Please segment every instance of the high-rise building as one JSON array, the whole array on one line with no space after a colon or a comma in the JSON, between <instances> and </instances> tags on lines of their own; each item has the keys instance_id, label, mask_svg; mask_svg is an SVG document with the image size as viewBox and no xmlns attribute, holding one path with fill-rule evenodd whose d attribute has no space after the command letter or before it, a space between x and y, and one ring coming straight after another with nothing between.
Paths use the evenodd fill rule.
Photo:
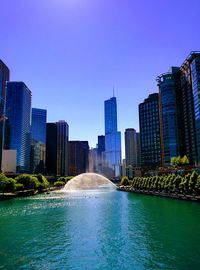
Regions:
<instances>
[{"instance_id":1,"label":"high-rise building","mask_svg":"<svg viewBox=\"0 0 200 270\"><path fill-rule=\"evenodd\" d=\"M161 166L162 162L161 161L161 138L160 134L159 111L159 97L158 93L156 93L149 95L148 99L145 99L143 103L139 104L139 113L140 135L141 158L141 165L142 167L151 168L155 168L159 166Z\"/></svg>"},{"instance_id":2,"label":"high-rise building","mask_svg":"<svg viewBox=\"0 0 200 270\"><path fill-rule=\"evenodd\" d=\"M137 143L136 130L132 128L129 128L125 130L125 150L126 166L138 167L137 166Z\"/></svg>"},{"instance_id":3,"label":"high-rise building","mask_svg":"<svg viewBox=\"0 0 200 270\"><path fill-rule=\"evenodd\" d=\"M57 175L57 140L58 128L56 124L57 123L47 123L46 128L46 173L49 175Z\"/></svg>"},{"instance_id":4,"label":"high-rise building","mask_svg":"<svg viewBox=\"0 0 200 270\"><path fill-rule=\"evenodd\" d=\"M7 82L6 87L6 108L5 115L6 119L5 132L5 149L16 150L17 152L17 172L29 172L30 168L30 156L31 134L30 122L31 110L31 92L26 85L22 82Z\"/></svg>"},{"instance_id":5,"label":"high-rise building","mask_svg":"<svg viewBox=\"0 0 200 270\"><path fill-rule=\"evenodd\" d=\"M200 52L191 52L191 53L181 66L176 68L172 67L170 71L157 77L160 96L160 108L161 130L161 143L163 162L163 166L169 165L172 157L182 156L186 155L188 157L190 164L200 164L200 126L199 122L200 116L200 99L198 94L200 85L199 79L200 73Z\"/></svg>"},{"instance_id":6,"label":"high-rise building","mask_svg":"<svg viewBox=\"0 0 200 270\"><path fill-rule=\"evenodd\" d=\"M105 160L105 136L103 135L99 136L98 137L98 141L97 154L98 152L97 161L97 172L100 174L104 174Z\"/></svg>"},{"instance_id":7,"label":"high-rise building","mask_svg":"<svg viewBox=\"0 0 200 270\"><path fill-rule=\"evenodd\" d=\"M31 161L30 165L32 174L33 173L44 173L45 171L46 148L46 129L47 111L43 109L32 108L31 131Z\"/></svg>"},{"instance_id":8,"label":"high-rise building","mask_svg":"<svg viewBox=\"0 0 200 270\"><path fill-rule=\"evenodd\" d=\"M110 170L109 171L109 177L116 177L120 176L121 155L121 132L118 132L117 125L117 102L115 97L113 97L108 100L106 100L104 104L105 120L105 160L107 165Z\"/></svg>"},{"instance_id":9,"label":"high-rise building","mask_svg":"<svg viewBox=\"0 0 200 270\"><path fill-rule=\"evenodd\" d=\"M10 73L8 68L0 59L0 168L1 166L2 158L3 142L4 134L5 116L5 105L6 87L6 82L9 81L9 73Z\"/></svg>"},{"instance_id":10,"label":"high-rise building","mask_svg":"<svg viewBox=\"0 0 200 270\"><path fill-rule=\"evenodd\" d=\"M87 171L89 168L89 145L87 141L69 141L69 175L71 176L75 176L79 174L87 172Z\"/></svg>"},{"instance_id":11,"label":"high-rise building","mask_svg":"<svg viewBox=\"0 0 200 270\"><path fill-rule=\"evenodd\" d=\"M190 163L195 163L200 166L200 93L200 52L191 52L190 54L184 62L180 69L181 69L181 83L183 108L184 126L184 133L185 143L184 141L185 149L185 154L188 156Z\"/></svg>"},{"instance_id":12,"label":"high-rise building","mask_svg":"<svg viewBox=\"0 0 200 270\"><path fill-rule=\"evenodd\" d=\"M57 137L57 175L68 175L68 150L69 132L69 127L66 121L62 120L61 120L56 123L57 125L58 136Z\"/></svg>"},{"instance_id":13,"label":"high-rise building","mask_svg":"<svg viewBox=\"0 0 200 270\"><path fill-rule=\"evenodd\" d=\"M100 135L99 137L98 135L98 154L103 154L101 153L105 152L105 136L104 135Z\"/></svg>"},{"instance_id":14,"label":"high-rise building","mask_svg":"<svg viewBox=\"0 0 200 270\"><path fill-rule=\"evenodd\" d=\"M172 157L176 157L179 155L183 155L183 143L184 139L181 133L182 119L181 120L182 112L182 103L180 97L181 89L180 91L179 68L173 66L169 72L161 75L157 78L159 90L160 98L160 114L162 135L161 142L161 147L163 159L163 165L168 166L170 165Z\"/></svg>"},{"instance_id":15,"label":"high-rise building","mask_svg":"<svg viewBox=\"0 0 200 270\"><path fill-rule=\"evenodd\" d=\"M138 132L136 132L136 136L137 148L137 167L141 167L141 152L140 137L140 133Z\"/></svg>"}]
</instances>

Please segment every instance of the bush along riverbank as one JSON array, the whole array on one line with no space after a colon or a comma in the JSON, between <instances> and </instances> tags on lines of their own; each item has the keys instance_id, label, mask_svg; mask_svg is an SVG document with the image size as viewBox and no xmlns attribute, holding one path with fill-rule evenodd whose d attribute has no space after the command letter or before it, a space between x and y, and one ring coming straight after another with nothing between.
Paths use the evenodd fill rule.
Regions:
<instances>
[{"instance_id":1,"label":"bush along riverbank","mask_svg":"<svg viewBox=\"0 0 200 270\"><path fill-rule=\"evenodd\" d=\"M137 193L150 195L166 197L171 198L189 200L196 201L200 202L200 176L195 171L190 174L183 176L172 174L165 176L140 177L136 177L132 180L130 180L126 177L123 177L119 186L118 185L118 190Z\"/></svg>"},{"instance_id":2,"label":"bush along riverbank","mask_svg":"<svg viewBox=\"0 0 200 270\"><path fill-rule=\"evenodd\" d=\"M19 175L15 178L10 178L6 177L2 172L0 175L0 200L4 200L14 198L16 197L29 196L35 195L39 193L43 193L49 191L57 190L62 188L72 177L62 177L58 178L51 186L50 184L46 177L41 174L34 175L24 174Z\"/></svg>"}]
</instances>

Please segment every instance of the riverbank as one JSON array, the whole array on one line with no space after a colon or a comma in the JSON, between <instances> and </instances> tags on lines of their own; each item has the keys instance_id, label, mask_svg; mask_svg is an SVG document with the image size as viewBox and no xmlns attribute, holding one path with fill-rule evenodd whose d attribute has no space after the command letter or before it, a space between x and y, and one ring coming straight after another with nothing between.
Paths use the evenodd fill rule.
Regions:
<instances>
[{"instance_id":1,"label":"riverbank","mask_svg":"<svg viewBox=\"0 0 200 270\"><path fill-rule=\"evenodd\" d=\"M12 193L0 193L0 201L10 200L10 199L22 197L34 196L35 195L44 193L54 191L59 190L63 187L51 187L46 189L45 189L38 191L40 190L37 190L33 189L20 191Z\"/></svg>"},{"instance_id":2,"label":"riverbank","mask_svg":"<svg viewBox=\"0 0 200 270\"><path fill-rule=\"evenodd\" d=\"M155 196L170 198L180 200L184 200L191 201L200 202L200 196L192 195L181 194L175 193L168 193L161 191L163 192L155 191L150 191L138 189L136 189L131 186L127 186L119 185L121 186L117 186L117 190L120 191L128 192L133 193L148 195Z\"/></svg>"}]
</instances>

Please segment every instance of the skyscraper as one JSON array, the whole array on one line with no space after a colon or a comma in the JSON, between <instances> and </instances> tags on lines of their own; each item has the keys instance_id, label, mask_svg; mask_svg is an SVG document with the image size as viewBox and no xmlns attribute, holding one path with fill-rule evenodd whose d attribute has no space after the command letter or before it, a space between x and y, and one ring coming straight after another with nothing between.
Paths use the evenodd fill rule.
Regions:
<instances>
[{"instance_id":1,"label":"skyscraper","mask_svg":"<svg viewBox=\"0 0 200 270\"><path fill-rule=\"evenodd\" d=\"M32 108L31 133L31 172L34 173L44 173L45 169L46 148L46 127L47 111L43 109Z\"/></svg>"},{"instance_id":2,"label":"skyscraper","mask_svg":"<svg viewBox=\"0 0 200 270\"><path fill-rule=\"evenodd\" d=\"M155 93L150 95L147 99L145 99L143 103L139 104L139 114L140 134L141 156L141 165L142 167L151 168L155 168L159 166L161 166L161 138L160 134L159 111L159 94Z\"/></svg>"},{"instance_id":3,"label":"skyscraper","mask_svg":"<svg viewBox=\"0 0 200 270\"><path fill-rule=\"evenodd\" d=\"M66 121L62 120L61 120L56 123L57 127L57 167L57 175L68 175L68 149L69 131L69 127Z\"/></svg>"},{"instance_id":4,"label":"skyscraper","mask_svg":"<svg viewBox=\"0 0 200 270\"><path fill-rule=\"evenodd\" d=\"M89 166L89 145L87 141L69 141L69 175L71 176L75 176L79 174L84 173L88 170Z\"/></svg>"},{"instance_id":5,"label":"skyscraper","mask_svg":"<svg viewBox=\"0 0 200 270\"><path fill-rule=\"evenodd\" d=\"M104 102L105 122L105 159L108 167L111 171L109 176L112 177L116 177L120 176L121 153L121 132L118 132L117 127L117 102L115 96Z\"/></svg>"},{"instance_id":6,"label":"skyscraper","mask_svg":"<svg viewBox=\"0 0 200 270\"><path fill-rule=\"evenodd\" d=\"M8 68L0 59L0 168L1 166L2 158L3 140L4 132L5 116L5 105L6 87L6 82L9 81L9 73L10 73Z\"/></svg>"},{"instance_id":7,"label":"skyscraper","mask_svg":"<svg viewBox=\"0 0 200 270\"><path fill-rule=\"evenodd\" d=\"M181 141L183 138L180 133L181 131L180 127L182 123L181 119L182 111L182 104L179 97L180 90L179 72L179 68L173 66L169 72L161 75L157 78L159 90L160 98L160 113L162 136L161 141L161 145L163 160L163 165L168 166L170 165L171 159L172 157L176 157L183 154Z\"/></svg>"},{"instance_id":8,"label":"skyscraper","mask_svg":"<svg viewBox=\"0 0 200 270\"><path fill-rule=\"evenodd\" d=\"M46 128L46 173L49 175L57 175L57 139L58 129L56 123L47 123Z\"/></svg>"},{"instance_id":9,"label":"skyscraper","mask_svg":"<svg viewBox=\"0 0 200 270\"><path fill-rule=\"evenodd\" d=\"M137 143L136 130L132 128L129 128L125 130L125 150L126 166L130 166L135 167L137 166Z\"/></svg>"},{"instance_id":10,"label":"skyscraper","mask_svg":"<svg viewBox=\"0 0 200 270\"><path fill-rule=\"evenodd\" d=\"M194 163L196 161L197 164L200 165L200 93L200 52L191 52L181 67L181 72L182 76L181 79L183 96L184 114L184 122L185 140L186 154L188 157L190 162ZM196 159L195 157L196 154Z\"/></svg>"},{"instance_id":11,"label":"skyscraper","mask_svg":"<svg viewBox=\"0 0 200 270\"><path fill-rule=\"evenodd\" d=\"M172 67L170 71L157 77L158 84L160 95L160 100L161 138L161 144L163 160L163 165L170 165L171 157L182 156L186 155L188 157L190 164L200 164L200 128L199 124L200 114L200 99L198 94L200 85L199 79L200 73L200 52L191 52L190 54L181 66L176 68Z\"/></svg>"},{"instance_id":12,"label":"skyscraper","mask_svg":"<svg viewBox=\"0 0 200 270\"><path fill-rule=\"evenodd\" d=\"M16 150L17 152L17 172L29 172L30 168L30 156L31 134L30 124L31 106L31 92L26 85L22 82L7 82L6 89L6 112L5 114L6 118L5 135L5 149Z\"/></svg>"}]
</instances>

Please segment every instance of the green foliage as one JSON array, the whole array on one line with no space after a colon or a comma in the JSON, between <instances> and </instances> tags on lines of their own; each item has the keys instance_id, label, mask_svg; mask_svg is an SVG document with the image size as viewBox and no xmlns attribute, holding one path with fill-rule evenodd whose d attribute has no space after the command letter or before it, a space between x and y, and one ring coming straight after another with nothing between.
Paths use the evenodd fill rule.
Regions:
<instances>
[{"instance_id":1,"label":"green foliage","mask_svg":"<svg viewBox=\"0 0 200 270\"><path fill-rule=\"evenodd\" d=\"M41 187L41 183L39 181L37 177L31 175L25 174L23 174L16 177L17 184L18 183L23 184L25 190L34 189L39 189Z\"/></svg>"},{"instance_id":2,"label":"green foliage","mask_svg":"<svg viewBox=\"0 0 200 270\"><path fill-rule=\"evenodd\" d=\"M187 165L189 164L189 160L185 154L182 158L181 156L176 157L172 157L171 160L171 165L174 166L182 166Z\"/></svg>"},{"instance_id":3,"label":"green foliage","mask_svg":"<svg viewBox=\"0 0 200 270\"><path fill-rule=\"evenodd\" d=\"M61 181L57 181L54 183L54 187L61 187L65 186L65 182Z\"/></svg>"},{"instance_id":4,"label":"green foliage","mask_svg":"<svg viewBox=\"0 0 200 270\"><path fill-rule=\"evenodd\" d=\"M2 172L0 175L0 192L4 192L2 193L9 192L14 192L16 188L16 182L15 180L11 178L7 178Z\"/></svg>"},{"instance_id":5,"label":"green foliage","mask_svg":"<svg viewBox=\"0 0 200 270\"><path fill-rule=\"evenodd\" d=\"M16 183L15 185L15 189L16 191L20 191L24 190L24 185L19 183Z\"/></svg>"},{"instance_id":6,"label":"green foliage","mask_svg":"<svg viewBox=\"0 0 200 270\"><path fill-rule=\"evenodd\" d=\"M127 177L123 177L121 181L121 185L127 186L129 185L133 187L135 189L151 191L156 192L154 191L169 193L191 194L193 194L200 195L200 175L199 175L194 171L193 170L192 174L188 174L184 176L185 177L179 175L171 174L164 176L139 177L135 177L131 182Z\"/></svg>"},{"instance_id":7,"label":"green foliage","mask_svg":"<svg viewBox=\"0 0 200 270\"><path fill-rule=\"evenodd\" d=\"M74 177L72 176L63 176L57 179L59 180L56 181L61 181L66 183L72 179Z\"/></svg>"},{"instance_id":8,"label":"green foliage","mask_svg":"<svg viewBox=\"0 0 200 270\"><path fill-rule=\"evenodd\" d=\"M38 180L40 184L39 189L46 189L49 185L49 183L45 176L41 175L43 174L39 174L35 176Z\"/></svg>"},{"instance_id":9,"label":"green foliage","mask_svg":"<svg viewBox=\"0 0 200 270\"><path fill-rule=\"evenodd\" d=\"M126 186L130 185L130 182L127 176L124 176L121 180L120 184Z\"/></svg>"}]
</instances>

